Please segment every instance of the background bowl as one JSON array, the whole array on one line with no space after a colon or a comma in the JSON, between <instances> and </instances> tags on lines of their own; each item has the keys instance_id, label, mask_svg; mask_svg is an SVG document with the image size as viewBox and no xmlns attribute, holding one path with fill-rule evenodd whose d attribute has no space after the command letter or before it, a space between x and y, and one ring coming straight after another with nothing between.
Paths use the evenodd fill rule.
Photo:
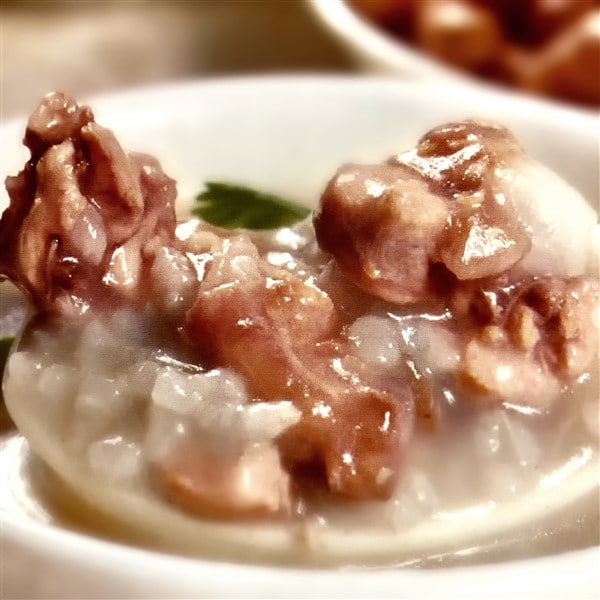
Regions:
<instances>
[{"instance_id":1,"label":"background bowl","mask_svg":"<svg viewBox=\"0 0 600 600\"><path fill-rule=\"evenodd\" d=\"M498 120L511 128L529 152L564 177L596 205L598 197L598 125L596 119L531 100L496 93L468 92L463 88L371 78L268 77L260 78L211 80L127 91L99 98L83 99L92 106L99 123L112 128L125 148L155 154L168 174L178 181L181 213L206 180L229 180L264 189L310 204L315 202L326 181L341 163L349 161L378 161L412 145L424 131L447 120L477 117ZM527 597L532 598L587 598L598 596L597 566L600 555L593 532L582 541L547 536L530 542L543 545L503 555L501 562L451 568L423 569L298 569L285 567L259 566L204 559L191 559L149 551L84 531L79 524L55 518L51 505L39 495L41 473L21 437L11 432L4 437L0 463L0 503L2 523L2 598L59 598L316 597L390 597L435 598L446 596L489 598ZM2 176L18 172L27 154L21 144L25 119L3 124L0 134ZM589 521L586 515L570 508L563 518L572 522L597 523L597 494ZM538 554L537 559L513 560L524 555ZM555 510L550 501L539 512ZM8 201L4 192L1 207Z\"/></svg>"},{"instance_id":2,"label":"background bowl","mask_svg":"<svg viewBox=\"0 0 600 600\"><path fill-rule=\"evenodd\" d=\"M402 41L388 34L351 8L346 0L308 0L308 4L325 27L335 35L362 68L372 73L398 75L418 79L436 79L441 82L461 83L468 85L478 85L469 76L439 63Z\"/></svg>"},{"instance_id":3,"label":"background bowl","mask_svg":"<svg viewBox=\"0 0 600 600\"><path fill-rule=\"evenodd\" d=\"M416 16L396 17L404 3L372 0L372 15L366 14L369 0L363 0L362 6L352 6L350 0L308 0L308 4L324 27L335 36L363 71L484 88L503 88L522 95L537 95L548 102L564 104L574 109L596 112L600 101L600 9L590 1L582 0L572 2L522 3L529 8L521 13L501 6L517 6L499 2L486 6L465 4L473 12L469 18L463 14L460 2L432 2ZM402 38L410 35L430 49L429 53ZM462 21L463 28L451 26Z\"/></svg>"}]
</instances>

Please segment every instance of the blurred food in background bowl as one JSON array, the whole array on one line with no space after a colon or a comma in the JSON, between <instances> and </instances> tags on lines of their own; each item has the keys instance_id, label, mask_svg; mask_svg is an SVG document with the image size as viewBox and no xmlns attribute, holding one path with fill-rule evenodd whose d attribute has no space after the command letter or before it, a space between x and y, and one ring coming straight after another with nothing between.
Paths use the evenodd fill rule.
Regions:
<instances>
[{"instance_id":1,"label":"blurred food in background bowl","mask_svg":"<svg viewBox=\"0 0 600 600\"><path fill-rule=\"evenodd\" d=\"M363 66L370 70L399 74L421 78L430 77L466 82L486 82L515 88L531 93L589 108L600 106L600 1L594 0L312 0L311 5L322 20L343 41Z\"/></svg>"}]
</instances>

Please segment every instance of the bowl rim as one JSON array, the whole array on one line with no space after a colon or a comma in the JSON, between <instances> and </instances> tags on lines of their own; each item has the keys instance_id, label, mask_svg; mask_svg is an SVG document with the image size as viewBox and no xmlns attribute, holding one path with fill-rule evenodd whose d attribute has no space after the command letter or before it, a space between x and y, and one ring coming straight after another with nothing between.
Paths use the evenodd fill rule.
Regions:
<instances>
[{"instance_id":1,"label":"bowl rim","mask_svg":"<svg viewBox=\"0 0 600 600\"><path fill-rule=\"evenodd\" d=\"M597 569L600 558L600 546L531 559L437 569L395 568L344 569L330 568L319 569L233 563L181 556L122 544L43 523L21 523L10 515L0 514L2 547L21 546L33 534L36 538L36 551L52 557L60 547L59 560L68 562L70 568L100 576L112 577L124 582L143 583L143 589L163 593L172 599L202 591L202 598L219 598L240 597L240 591L248 597L281 598L283 588L292 587L294 597L390 598L394 597L437 598L436 590L444 589L465 598L505 598L526 594L528 598L591 598L592 589L598 591ZM225 578L232 578L233 588L224 585ZM336 581L341 573L345 579L343 586Z\"/></svg>"},{"instance_id":2,"label":"bowl rim","mask_svg":"<svg viewBox=\"0 0 600 600\"><path fill-rule=\"evenodd\" d=\"M200 86L208 91L217 91L255 85L267 88L319 85L324 89L355 88L356 92L369 93L373 87L401 90L413 90L417 87L434 94L442 92L450 97L467 94L491 104L495 108L506 107L508 103L518 103L520 113L536 114L540 111L553 112L555 119L568 119L576 127L585 127L595 129L595 133L600 139L600 114L596 111L586 111L570 105L549 102L543 98L521 94L511 89L491 86L466 86L442 79L415 79L395 77L387 74L375 73L308 72L295 74L283 73L228 74L206 78L180 78L81 94L78 98L79 104L99 104L103 110L119 103L132 101L149 94L166 101L185 90L192 90ZM23 127L37 104L37 99L33 104L24 107L21 112L0 118L0 136L4 137L5 128ZM327 3L329 0L307 0L311 2ZM331 0L342 3L346 0Z\"/></svg>"}]
</instances>

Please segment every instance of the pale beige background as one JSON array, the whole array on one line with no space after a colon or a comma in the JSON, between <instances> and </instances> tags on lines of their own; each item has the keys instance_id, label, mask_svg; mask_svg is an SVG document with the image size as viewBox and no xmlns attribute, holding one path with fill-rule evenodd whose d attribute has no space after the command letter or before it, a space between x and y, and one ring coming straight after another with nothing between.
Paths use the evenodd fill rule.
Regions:
<instances>
[{"instance_id":1,"label":"pale beige background","mask_svg":"<svg viewBox=\"0 0 600 600\"><path fill-rule=\"evenodd\" d=\"M59 89L79 96L128 86L168 80L261 72L346 72L355 70L352 62L323 29L304 0L104 0L100 1L0 0L1 115L3 119L29 112L44 93Z\"/></svg>"}]
</instances>

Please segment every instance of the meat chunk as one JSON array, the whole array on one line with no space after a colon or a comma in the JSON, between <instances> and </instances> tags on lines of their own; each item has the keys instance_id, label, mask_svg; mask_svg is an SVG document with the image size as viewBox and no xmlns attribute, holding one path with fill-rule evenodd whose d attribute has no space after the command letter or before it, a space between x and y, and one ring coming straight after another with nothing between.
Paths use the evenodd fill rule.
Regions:
<instances>
[{"instance_id":1,"label":"meat chunk","mask_svg":"<svg viewBox=\"0 0 600 600\"><path fill-rule=\"evenodd\" d=\"M77 136L82 127L93 121L94 117L90 108L86 106L79 106L74 99L62 93L49 93L31 115L28 122L24 140L25 145L31 150L33 161L37 160L42 153L48 148L70 138Z\"/></svg>"},{"instance_id":2,"label":"meat chunk","mask_svg":"<svg viewBox=\"0 0 600 600\"><path fill-rule=\"evenodd\" d=\"M506 343L502 335L493 339L485 340L474 338L469 341L465 350L463 362L464 373L468 382L473 384L490 403L506 402L539 410L548 408L560 392L560 381L529 354L522 352Z\"/></svg>"},{"instance_id":3,"label":"meat chunk","mask_svg":"<svg viewBox=\"0 0 600 600\"><path fill-rule=\"evenodd\" d=\"M598 340L599 286L597 280L586 278L561 279L548 277L535 281L524 288L507 316L506 326L515 344L523 346L537 356L541 362L565 381L572 380L583 374L589 367L598 351Z\"/></svg>"},{"instance_id":4,"label":"meat chunk","mask_svg":"<svg viewBox=\"0 0 600 600\"><path fill-rule=\"evenodd\" d=\"M548 277L523 282L512 286L472 290L470 303L456 313L462 337L466 339L462 368L467 380L475 384L491 398L538 407L547 407L558 397L562 386L576 380L594 365L598 350L598 320L599 302L598 281L590 278L580 277L568 279Z\"/></svg>"},{"instance_id":5,"label":"meat chunk","mask_svg":"<svg viewBox=\"0 0 600 600\"><path fill-rule=\"evenodd\" d=\"M349 166L337 173L322 196L314 220L317 239L324 250L333 254L343 271L366 292L400 304L421 301L431 294L432 267L439 262L459 280L471 280L499 275L517 264L529 251L531 243L528 233L509 197L503 195L502 169L510 165L522 153L515 140L504 128L480 123L466 122L439 127L425 135L414 150L392 157L387 165Z\"/></svg>"},{"instance_id":6,"label":"meat chunk","mask_svg":"<svg viewBox=\"0 0 600 600\"><path fill-rule=\"evenodd\" d=\"M430 294L429 277L430 256L434 252L436 241L445 227L448 211L446 204L440 197L429 192L425 183L416 178L408 178L406 169L387 165L349 165L339 170L326 189L314 218L315 231L320 245L325 251L334 255L341 269L364 291L389 301L403 303L418 301Z\"/></svg>"},{"instance_id":7,"label":"meat chunk","mask_svg":"<svg viewBox=\"0 0 600 600\"><path fill-rule=\"evenodd\" d=\"M29 119L25 140L31 151L31 158L19 176L6 178L10 204L0 220L0 274L10 278L27 292L38 310L49 310L70 314L84 314L93 303L111 303L120 298L137 298L142 292L143 266L150 262L157 248L173 238L175 229L174 199L176 194L174 182L163 173L155 159L144 155L126 155L111 132L97 125L89 108L79 106L70 98L59 93L48 95Z\"/></svg>"},{"instance_id":8,"label":"meat chunk","mask_svg":"<svg viewBox=\"0 0 600 600\"><path fill-rule=\"evenodd\" d=\"M197 448L191 448L177 453L155 466L155 475L159 484L169 500L190 512L206 517L236 519L289 513L291 505L290 477L282 468L278 451L272 444L250 444L241 455L232 458L221 453L199 452Z\"/></svg>"},{"instance_id":9,"label":"meat chunk","mask_svg":"<svg viewBox=\"0 0 600 600\"><path fill-rule=\"evenodd\" d=\"M404 446L412 430L413 413L412 396L401 380L388 385L372 380L347 358L348 351L340 335L336 312L329 297L316 287L310 279L303 280L286 271L281 271L261 260L254 245L243 234L223 241L221 249L216 252L203 280L195 303L188 313L185 329L187 336L216 364L228 366L243 374L253 394L263 400L290 399L302 412L302 420L279 439L283 463L289 468L308 463L316 464L323 469L331 492L350 497L384 497L392 491Z\"/></svg>"}]
</instances>

